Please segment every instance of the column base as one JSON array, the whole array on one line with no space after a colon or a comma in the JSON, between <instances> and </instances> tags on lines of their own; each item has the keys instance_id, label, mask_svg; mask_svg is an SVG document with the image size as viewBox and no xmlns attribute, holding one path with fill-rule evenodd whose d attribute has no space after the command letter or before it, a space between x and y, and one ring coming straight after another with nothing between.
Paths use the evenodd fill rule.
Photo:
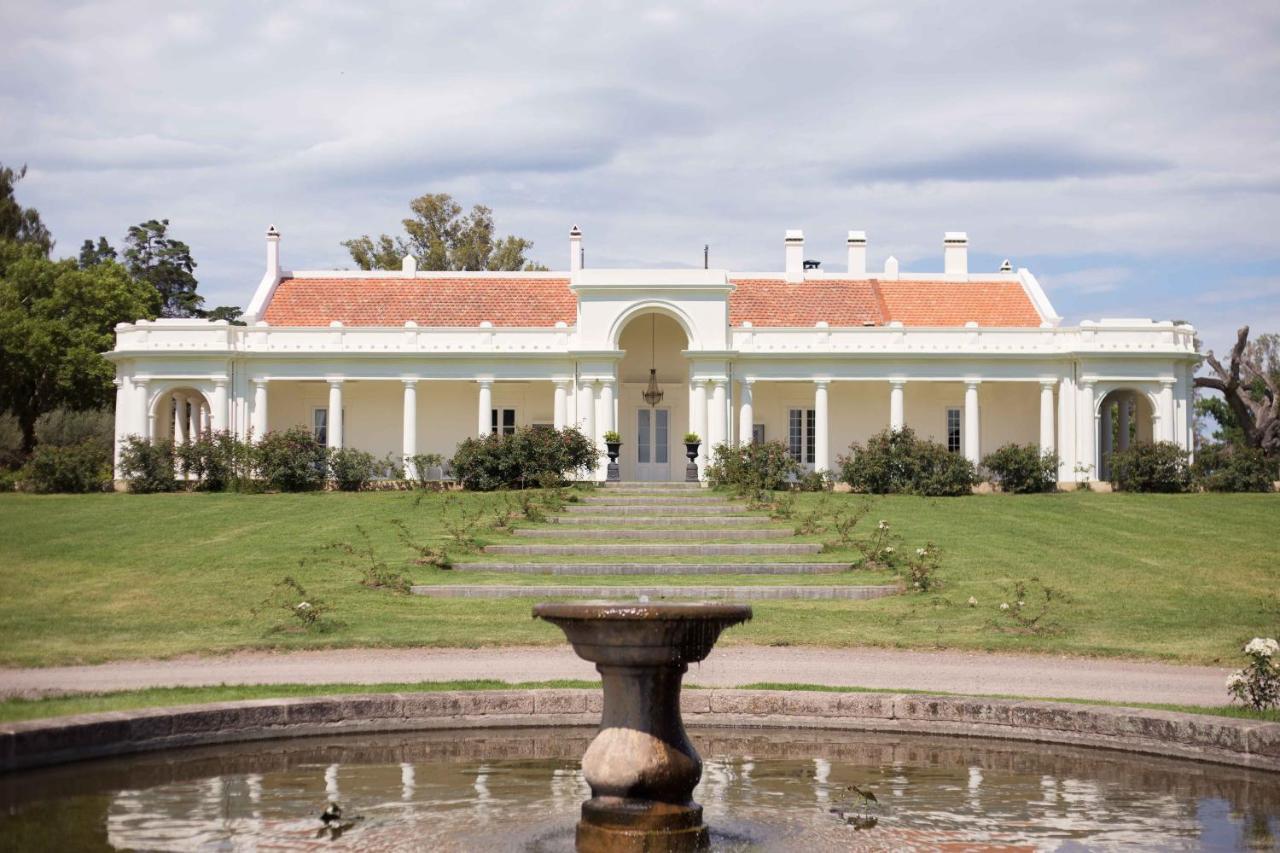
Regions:
<instances>
[{"instance_id":1,"label":"column base","mask_svg":"<svg viewBox=\"0 0 1280 853\"><path fill-rule=\"evenodd\" d=\"M694 802L683 805L609 797L595 797L582 804L582 817L576 828L576 850L580 853L684 853L688 851L703 851L709 849L709 832L702 820L703 808Z\"/></svg>"}]
</instances>

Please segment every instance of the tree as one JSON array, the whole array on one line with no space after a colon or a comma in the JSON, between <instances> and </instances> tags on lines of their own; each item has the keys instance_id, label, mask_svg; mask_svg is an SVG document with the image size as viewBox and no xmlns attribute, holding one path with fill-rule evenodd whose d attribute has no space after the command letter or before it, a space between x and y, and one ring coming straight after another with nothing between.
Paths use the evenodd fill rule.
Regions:
<instances>
[{"instance_id":1,"label":"tree","mask_svg":"<svg viewBox=\"0 0 1280 853\"><path fill-rule=\"evenodd\" d=\"M156 291L146 282L135 279L118 263L107 261L82 270L75 259L49 260L40 244L0 241L0 410L13 413L22 431L24 452L30 453L35 443L35 422L40 415L60 406L75 410L99 408L113 403L115 367L100 354L112 348L115 324L155 316L160 306Z\"/></svg>"},{"instance_id":2,"label":"tree","mask_svg":"<svg viewBox=\"0 0 1280 853\"><path fill-rule=\"evenodd\" d=\"M1280 335L1262 334L1251 344L1248 339L1249 327L1245 326L1238 330L1237 340L1232 350L1229 367L1225 367L1210 350L1206 355L1206 361L1214 375L1194 378L1195 387L1220 391L1231 414L1231 423L1219 420L1228 436L1233 428L1238 428L1245 445L1261 449L1269 458L1280 453Z\"/></svg>"},{"instance_id":3,"label":"tree","mask_svg":"<svg viewBox=\"0 0 1280 853\"><path fill-rule=\"evenodd\" d=\"M397 238L384 234L375 239L366 235L343 242L357 265L364 270L399 270L405 255L413 255L420 269L469 271L488 270L545 270L545 267L527 260L526 255L533 247L533 241L511 235L496 238L492 210L484 205L476 205L464 216L462 207L447 192L420 196L409 203L414 217L401 220L407 236Z\"/></svg>"},{"instance_id":4,"label":"tree","mask_svg":"<svg viewBox=\"0 0 1280 853\"><path fill-rule=\"evenodd\" d=\"M39 247L46 256L52 249L54 242L49 232L42 222L38 212L33 208L24 208L16 201L15 186L28 172L25 164L17 170L0 165L0 241L32 244Z\"/></svg>"},{"instance_id":5,"label":"tree","mask_svg":"<svg viewBox=\"0 0 1280 853\"><path fill-rule=\"evenodd\" d=\"M81 248L78 260L79 265L81 269L86 269L108 261L115 261L118 256L116 250L110 245L105 237L99 237L97 245L90 239L86 238Z\"/></svg>"},{"instance_id":6,"label":"tree","mask_svg":"<svg viewBox=\"0 0 1280 853\"><path fill-rule=\"evenodd\" d=\"M198 283L193 273L196 265L187 244L167 236L169 221L153 219L130 228L126 237L125 261L129 271L138 280L148 282L158 293L161 300L161 316L176 318L200 317L203 298L196 293Z\"/></svg>"}]
</instances>

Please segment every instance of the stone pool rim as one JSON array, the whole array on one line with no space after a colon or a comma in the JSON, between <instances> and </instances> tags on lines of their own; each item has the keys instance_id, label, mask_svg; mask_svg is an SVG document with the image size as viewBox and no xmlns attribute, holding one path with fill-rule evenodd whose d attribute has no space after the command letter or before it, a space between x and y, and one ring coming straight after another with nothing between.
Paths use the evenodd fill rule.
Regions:
<instances>
[{"instance_id":1,"label":"stone pool rim","mask_svg":"<svg viewBox=\"0 0 1280 853\"><path fill-rule=\"evenodd\" d=\"M946 695L730 689L693 689L682 692L681 707L688 728L784 728L945 735L1094 747L1280 772L1280 723L1129 707ZM602 698L599 689L533 689L356 694L238 701L96 713L0 724L0 772L12 772L85 760L193 746L333 734L599 725Z\"/></svg>"}]
</instances>

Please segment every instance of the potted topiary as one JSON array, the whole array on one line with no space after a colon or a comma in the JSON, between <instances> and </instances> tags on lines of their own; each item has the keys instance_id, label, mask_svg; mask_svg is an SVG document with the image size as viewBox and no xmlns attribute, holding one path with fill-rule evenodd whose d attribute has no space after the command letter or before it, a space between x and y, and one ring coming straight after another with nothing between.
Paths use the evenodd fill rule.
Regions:
<instances>
[{"instance_id":1,"label":"potted topiary","mask_svg":"<svg viewBox=\"0 0 1280 853\"><path fill-rule=\"evenodd\" d=\"M607 468L607 481L612 482L616 482L620 480L620 471L616 461L620 453L621 441L621 436L617 431L609 430L604 433L604 440L606 444L609 461Z\"/></svg>"},{"instance_id":2,"label":"potted topiary","mask_svg":"<svg viewBox=\"0 0 1280 853\"><path fill-rule=\"evenodd\" d=\"M688 463L686 469L686 482L699 482L698 466L696 462L701 442L701 438L697 433L689 432L683 437Z\"/></svg>"}]
</instances>

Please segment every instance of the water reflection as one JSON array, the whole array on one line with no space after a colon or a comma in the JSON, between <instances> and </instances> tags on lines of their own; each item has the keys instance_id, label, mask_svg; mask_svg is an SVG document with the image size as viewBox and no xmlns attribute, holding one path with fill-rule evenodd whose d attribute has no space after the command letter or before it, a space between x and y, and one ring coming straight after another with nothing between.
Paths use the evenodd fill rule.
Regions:
<instances>
[{"instance_id":1,"label":"water reflection","mask_svg":"<svg viewBox=\"0 0 1280 853\"><path fill-rule=\"evenodd\" d=\"M590 795L577 764L593 732L577 730L360 735L223 746L100 761L0 778L0 849L229 849L492 850L569 849L580 802ZM693 738L706 766L697 791L721 849L806 851L994 846L1065 850L1116 847L1152 849L1275 849L1280 828L1280 776L1253 771L1104 751L992 741L855 733L701 730ZM317 840L321 813L330 801L342 803L345 832Z\"/></svg>"}]
</instances>

